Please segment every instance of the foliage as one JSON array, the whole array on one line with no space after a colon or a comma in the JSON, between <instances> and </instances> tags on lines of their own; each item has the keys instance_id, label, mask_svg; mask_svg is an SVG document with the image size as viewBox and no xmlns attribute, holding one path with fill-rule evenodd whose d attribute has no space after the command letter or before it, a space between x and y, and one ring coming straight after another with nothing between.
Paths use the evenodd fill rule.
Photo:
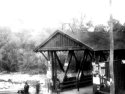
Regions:
<instances>
[{"instance_id":1,"label":"foliage","mask_svg":"<svg viewBox=\"0 0 125 94\"><path fill-rule=\"evenodd\" d=\"M44 73L46 72L46 68L45 59L44 60L41 56L38 57L36 53L33 52L33 50L35 47L35 42L33 40L29 40L31 39L29 33L24 32L18 33L13 33L9 30L5 29L0 29L0 36L3 36L1 37L0 38L0 71L15 72L22 71L20 72L36 73ZM42 62L41 59L41 57L42 58Z\"/></svg>"},{"instance_id":2,"label":"foliage","mask_svg":"<svg viewBox=\"0 0 125 94\"><path fill-rule=\"evenodd\" d=\"M105 26L101 24L95 26L91 25L85 26L87 25L84 25L88 23L82 23L81 25L77 26L77 29L73 27L72 30L67 30L63 31L65 32L69 35L75 38L76 39L77 39L86 44L90 47L94 49L95 50L100 50L109 49L110 44L109 27L110 26ZM121 24L118 20L114 19L112 20L113 24L113 28L114 40L115 49L124 49L125 47L125 37L124 39L125 35L125 24ZM89 32L90 28L92 28L93 26L94 30L93 32ZM71 26L75 24L74 23L70 23ZM83 20L82 22L84 22ZM82 25L82 29L81 27ZM75 32L72 32L73 31Z\"/></svg>"},{"instance_id":3,"label":"foliage","mask_svg":"<svg viewBox=\"0 0 125 94\"><path fill-rule=\"evenodd\" d=\"M20 32L16 33L11 32L9 29L5 28L0 28L0 71L15 72L21 71L22 72L30 72L31 74L38 73L46 73L47 66L46 65L46 60L42 56L37 54L33 52L34 47L35 48L36 43L37 42L31 39L31 35L29 31ZM64 32L68 34L74 38L78 39L82 42L95 49L107 49L105 48L109 47L109 34L108 27L103 25L100 25L94 26L91 21L84 23L84 21L82 18L80 21L76 19L74 19L72 23L69 23L67 24L69 28L66 28L66 25L63 25L62 28ZM118 20L114 19L113 20L114 29L113 27L114 35L115 48L125 48L125 44L124 46L125 40L125 24L121 24ZM61 53L63 54L58 54L60 59L61 59L61 62L64 62L66 56L65 53ZM42 38L41 38L40 43L45 37L46 36L42 36L42 32L41 34ZM94 28L94 30L93 32L89 32L90 30L90 28ZM72 66L70 67L74 68L74 63L72 63ZM49 32L45 34L50 34L50 30L47 31ZM73 62L75 61L76 60L72 59ZM81 57L81 54L80 55ZM59 68L59 65L58 66Z\"/></svg>"}]
</instances>

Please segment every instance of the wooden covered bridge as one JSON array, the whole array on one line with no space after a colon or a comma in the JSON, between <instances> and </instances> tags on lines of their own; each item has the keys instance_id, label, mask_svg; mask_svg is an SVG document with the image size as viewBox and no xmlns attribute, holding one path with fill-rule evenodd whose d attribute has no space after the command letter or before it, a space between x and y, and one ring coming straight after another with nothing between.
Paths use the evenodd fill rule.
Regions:
<instances>
[{"instance_id":1,"label":"wooden covered bridge","mask_svg":"<svg viewBox=\"0 0 125 94\"><path fill-rule=\"evenodd\" d=\"M42 53L43 55L46 59L48 63L48 68L47 75L49 80L47 81L52 85L48 85L51 87L52 92L59 92L73 89L77 89L79 92L79 88L84 87L90 85L92 85L92 63L91 63L93 59L93 49L85 44L84 44L81 42L62 32L58 30L57 31L53 33L50 37L37 47L35 47L37 48L33 51Z\"/></svg>"},{"instance_id":2,"label":"wooden covered bridge","mask_svg":"<svg viewBox=\"0 0 125 94\"><path fill-rule=\"evenodd\" d=\"M79 89L88 85L92 85L93 83L93 93L91 92L90 94L95 94L95 93L97 89L104 94L105 94L109 93L110 85L109 86L110 81L109 62L109 42L105 42L105 46L104 43L100 43L96 42L96 44L89 44L88 42L88 45L75 39L72 37L58 30L55 32L46 40L33 51L38 52L39 52L43 54L47 61L48 67L47 75L49 80L48 81L49 85L47 85L51 87L52 92L57 92L68 91L66 90L72 91L72 89L77 89L79 92ZM115 85L116 91L115 89L115 94L124 94L119 92L125 92L125 72L124 74L125 68L125 47L124 42L122 43L118 40L115 41L114 50L114 75ZM95 74L92 75L92 62L94 62L97 66ZM96 75L99 79L99 83L97 84L92 81ZM72 92L68 93L70 94ZM120 46L119 44L120 42Z\"/></svg>"}]
</instances>

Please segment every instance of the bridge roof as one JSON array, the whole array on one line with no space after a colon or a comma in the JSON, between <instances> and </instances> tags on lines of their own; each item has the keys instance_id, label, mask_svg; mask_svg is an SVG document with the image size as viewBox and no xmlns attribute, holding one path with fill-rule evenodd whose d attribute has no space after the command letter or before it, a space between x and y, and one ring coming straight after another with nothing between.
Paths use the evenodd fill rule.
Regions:
<instances>
[{"instance_id":1,"label":"bridge roof","mask_svg":"<svg viewBox=\"0 0 125 94\"><path fill-rule=\"evenodd\" d=\"M81 42L78 40L72 37L67 34L66 34L61 31L58 30L55 32L48 38L42 43L38 46L36 47L34 51L36 52L45 51L61 51L76 50L85 50L86 49L94 51L93 50L93 49L86 44Z\"/></svg>"}]
</instances>

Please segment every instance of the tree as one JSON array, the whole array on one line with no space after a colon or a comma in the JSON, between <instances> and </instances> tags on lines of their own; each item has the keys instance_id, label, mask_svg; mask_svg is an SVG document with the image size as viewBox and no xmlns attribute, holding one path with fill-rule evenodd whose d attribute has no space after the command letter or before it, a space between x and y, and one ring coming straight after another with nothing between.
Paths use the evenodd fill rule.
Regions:
<instances>
[{"instance_id":1,"label":"tree","mask_svg":"<svg viewBox=\"0 0 125 94\"><path fill-rule=\"evenodd\" d=\"M8 43L4 48L4 50L2 54L2 68L8 72L10 72L15 71L13 72L18 71L18 60L17 55L18 57L18 51L17 47L15 43Z\"/></svg>"},{"instance_id":2,"label":"tree","mask_svg":"<svg viewBox=\"0 0 125 94\"><path fill-rule=\"evenodd\" d=\"M7 64L8 63L3 60L4 55L3 57L3 55L5 52L5 48L10 41L11 35L11 31L9 29L5 28L0 28L0 68L1 66L0 70L3 70L3 68L1 68L6 66L3 66Z\"/></svg>"},{"instance_id":3,"label":"tree","mask_svg":"<svg viewBox=\"0 0 125 94\"><path fill-rule=\"evenodd\" d=\"M20 41L16 43L19 45L18 52L18 62L19 70L25 72L35 72L39 73L41 71L43 73L47 72L46 71L45 68L46 68L44 59L42 58L43 61L41 62L39 61L42 60L38 57L37 56L33 51L33 50L35 47L35 41L33 41L31 37L32 37L30 33L32 32L20 32L16 34L16 35L19 40Z\"/></svg>"},{"instance_id":4,"label":"tree","mask_svg":"<svg viewBox=\"0 0 125 94\"><path fill-rule=\"evenodd\" d=\"M9 29L5 28L0 28L0 48L1 48L7 44L10 40L11 36L11 31Z\"/></svg>"},{"instance_id":5,"label":"tree","mask_svg":"<svg viewBox=\"0 0 125 94\"><path fill-rule=\"evenodd\" d=\"M88 32L90 28L93 28L94 27L92 21L90 20L86 22L85 19L86 21L85 17L81 17L80 19L73 18L72 22L68 23L64 23L62 24L62 28L61 29L65 32L71 32L76 34L80 32Z\"/></svg>"},{"instance_id":6,"label":"tree","mask_svg":"<svg viewBox=\"0 0 125 94\"><path fill-rule=\"evenodd\" d=\"M96 25L94 29L94 32L106 32L106 26L105 26L101 24L97 25Z\"/></svg>"}]
</instances>

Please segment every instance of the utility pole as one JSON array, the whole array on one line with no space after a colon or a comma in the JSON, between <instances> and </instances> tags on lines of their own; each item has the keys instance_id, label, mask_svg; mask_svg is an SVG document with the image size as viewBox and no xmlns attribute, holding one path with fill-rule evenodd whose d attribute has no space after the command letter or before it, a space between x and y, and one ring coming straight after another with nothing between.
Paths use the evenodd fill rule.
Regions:
<instances>
[{"instance_id":1,"label":"utility pole","mask_svg":"<svg viewBox=\"0 0 125 94\"><path fill-rule=\"evenodd\" d=\"M110 5L110 32L109 30L110 38L110 60L109 65L110 63L109 67L111 80L110 93L111 94L115 94L115 89L114 76L114 63L113 65L114 61L114 44L113 31L113 24L112 19L113 21L112 10L112 0L109 1Z\"/></svg>"}]
</instances>

